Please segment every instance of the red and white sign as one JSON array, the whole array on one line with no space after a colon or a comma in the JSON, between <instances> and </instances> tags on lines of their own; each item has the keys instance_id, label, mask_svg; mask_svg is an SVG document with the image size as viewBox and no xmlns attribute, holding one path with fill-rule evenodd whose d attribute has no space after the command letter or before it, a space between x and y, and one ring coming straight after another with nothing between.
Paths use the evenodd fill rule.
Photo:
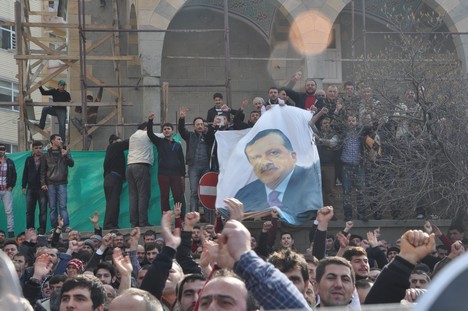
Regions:
<instances>
[{"instance_id":1,"label":"red and white sign","mask_svg":"<svg viewBox=\"0 0 468 311\"><path fill-rule=\"evenodd\" d=\"M209 209L215 209L216 205L216 199L218 179L218 172L208 172L202 176L199 183L198 192L200 200L203 206Z\"/></svg>"}]
</instances>

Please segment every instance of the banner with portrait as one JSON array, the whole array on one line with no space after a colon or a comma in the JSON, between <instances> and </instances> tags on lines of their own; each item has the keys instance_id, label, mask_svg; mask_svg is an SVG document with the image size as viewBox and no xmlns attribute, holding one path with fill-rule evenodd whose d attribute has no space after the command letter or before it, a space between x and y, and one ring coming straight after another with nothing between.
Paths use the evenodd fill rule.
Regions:
<instances>
[{"instance_id":1,"label":"banner with portrait","mask_svg":"<svg viewBox=\"0 0 468 311\"><path fill-rule=\"evenodd\" d=\"M276 105L263 114L252 129L237 131L220 131L216 133L220 171L217 193L216 207L221 213L226 215L227 211L224 207L223 198L234 197L243 202L245 215L257 218L269 215L272 208L276 208L279 212L280 218L289 224L298 225L310 220L314 213L323 206L320 167L318 153L309 124L312 117L312 112L294 107Z\"/></svg>"}]
</instances>

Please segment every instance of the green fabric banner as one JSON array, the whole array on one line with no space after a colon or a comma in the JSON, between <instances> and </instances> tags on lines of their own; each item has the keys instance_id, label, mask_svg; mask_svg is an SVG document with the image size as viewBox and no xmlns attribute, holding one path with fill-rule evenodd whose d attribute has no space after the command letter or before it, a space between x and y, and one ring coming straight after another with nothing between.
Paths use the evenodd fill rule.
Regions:
<instances>
[{"instance_id":1,"label":"green fabric banner","mask_svg":"<svg viewBox=\"0 0 468 311\"><path fill-rule=\"evenodd\" d=\"M105 198L103 184L104 180L103 175L103 163L105 155L105 151L71 151L71 155L75 162L75 167L69 168L68 185L68 201L67 208L70 219L70 226L74 229L81 231L93 231L93 226L87 217L92 217L96 210L99 214L99 223L102 228L105 212ZM26 222L26 196L22 194L22 180L24 165L27 156L31 155L31 152L23 152L6 155L15 162L18 177L16 185L13 191L13 204L15 223L15 233L17 234L25 230ZM148 213L149 217L149 222L154 225L159 225L161 217L160 197L160 193L157 176L158 169L156 164L151 169L151 194L150 205ZM120 228L130 228L129 215L129 207L128 184L124 182L121 198L121 207L119 219L119 224ZM0 228L7 233L6 216L2 210L0 220ZM38 207L36 207L35 226L38 227ZM50 223L50 218L48 213L47 218L47 230L51 230ZM157 156L157 150L154 145L155 163L158 163ZM180 136L174 135L175 140L180 142ZM3 207L3 201L0 205ZM171 199L171 207L173 203Z\"/></svg>"}]
</instances>

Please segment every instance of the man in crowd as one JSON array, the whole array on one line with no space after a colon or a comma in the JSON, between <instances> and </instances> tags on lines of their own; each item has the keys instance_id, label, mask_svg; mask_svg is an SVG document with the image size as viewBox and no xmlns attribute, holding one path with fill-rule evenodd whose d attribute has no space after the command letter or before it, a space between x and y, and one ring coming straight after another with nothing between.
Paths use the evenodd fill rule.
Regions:
<instances>
[{"instance_id":1,"label":"man in crowd","mask_svg":"<svg viewBox=\"0 0 468 311\"><path fill-rule=\"evenodd\" d=\"M64 231L67 233L71 231L69 224L69 218L67 208L67 195L68 173L68 167L74 167L74 162L69 152L63 144L62 137L54 133L50 138L51 147L46 154L42 156L41 163L41 189L48 192L49 198L50 216L50 220L52 228L56 228L58 225L58 215L60 215L64 223Z\"/></svg>"},{"instance_id":2,"label":"man in crowd","mask_svg":"<svg viewBox=\"0 0 468 311\"><path fill-rule=\"evenodd\" d=\"M185 126L185 120L188 110L187 108L182 107L179 112L178 130L181 136L185 141L187 146L186 157L186 163L188 166L188 170L191 196L190 201L190 211L199 211L199 206L198 187L200 178L210 169L210 153L211 147L214 141L214 133L212 127L209 127L206 133L203 120L201 117L196 117L193 122L194 128L193 132L187 130Z\"/></svg>"},{"instance_id":3,"label":"man in crowd","mask_svg":"<svg viewBox=\"0 0 468 311\"><path fill-rule=\"evenodd\" d=\"M326 307L347 306L351 301L355 288L355 275L352 266L346 259L339 257L328 257L321 260L318 265L316 271L316 279L318 284L320 299L320 306Z\"/></svg>"},{"instance_id":4,"label":"man in crowd","mask_svg":"<svg viewBox=\"0 0 468 311\"><path fill-rule=\"evenodd\" d=\"M106 294L102 282L94 276L84 275L80 275L75 277L67 279L64 283L61 290L60 307L60 311L78 310L83 311L103 311L106 300Z\"/></svg>"},{"instance_id":5,"label":"man in crowd","mask_svg":"<svg viewBox=\"0 0 468 311\"><path fill-rule=\"evenodd\" d=\"M150 140L155 144L158 151L158 179L160 190L161 212L163 213L170 210L169 199L169 192L171 191L174 201L174 203L182 203L183 195L183 189L185 174L184 154L183 154L182 145L173 139L173 135L174 129L172 123L166 123L162 125L163 138L156 136L153 131L153 121L155 117L154 112L149 115L147 134Z\"/></svg>"},{"instance_id":6,"label":"man in crowd","mask_svg":"<svg viewBox=\"0 0 468 311\"><path fill-rule=\"evenodd\" d=\"M154 162L154 157L152 144L147 134L147 122L140 124L137 131L130 137L129 141L128 162L126 175L128 180L129 200L130 222L132 227L144 227L151 226L148 220L148 211L151 192L151 183L150 170Z\"/></svg>"},{"instance_id":7,"label":"man in crowd","mask_svg":"<svg viewBox=\"0 0 468 311\"><path fill-rule=\"evenodd\" d=\"M43 145L41 141L34 141L32 145L33 151L32 155L28 156L25 161L22 180L22 191L26 196L26 228L35 228L35 217L36 205L39 204L39 225L38 234L44 234L46 229L47 215L47 192L41 189L41 183L40 179L41 175L41 164Z\"/></svg>"},{"instance_id":8,"label":"man in crowd","mask_svg":"<svg viewBox=\"0 0 468 311\"><path fill-rule=\"evenodd\" d=\"M214 121L215 116L225 114L222 109L223 103L223 95L220 93L215 93L214 95L213 93L213 98L214 106L208 110L207 115L207 119L205 120L210 123Z\"/></svg>"},{"instance_id":9,"label":"man in crowd","mask_svg":"<svg viewBox=\"0 0 468 311\"><path fill-rule=\"evenodd\" d=\"M302 76L302 72L299 71L293 76L287 85L286 90L287 95L295 102L297 107L304 109L312 109L315 107L316 99L315 93L317 89L317 84L315 80L311 78L307 78L305 82L305 93L297 92L292 89L296 83Z\"/></svg>"},{"instance_id":10,"label":"man in crowd","mask_svg":"<svg viewBox=\"0 0 468 311\"><path fill-rule=\"evenodd\" d=\"M104 222L103 226L105 230L119 229L118 218L120 214L120 198L123 184L125 180L125 156L124 151L129 149L129 140L121 140L121 138L113 134L109 138L109 144L106 150L104 162L104 189L106 201L106 208Z\"/></svg>"},{"instance_id":11,"label":"man in crowd","mask_svg":"<svg viewBox=\"0 0 468 311\"><path fill-rule=\"evenodd\" d=\"M41 118L39 123L39 127L44 130L45 126L46 116L49 114L57 117L59 124L59 135L65 143L66 131L66 126L67 106L49 106L42 109ZM38 88L43 96L47 95L52 96L54 102L70 102L71 98L70 93L65 90L66 82L63 80L59 80L57 89L51 89L47 91L41 86Z\"/></svg>"},{"instance_id":12,"label":"man in crowd","mask_svg":"<svg viewBox=\"0 0 468 311\"><path fill-rule=\"evenodd\" d=\"M16 183L17 177L16 168L14 162L6 156L6 146L0 143L0 200L3 201L5 213L7 218L7 223L8 237L13 238L15 230L13 208L13 200L12 191Z\"/></svg>"}]
</instances>

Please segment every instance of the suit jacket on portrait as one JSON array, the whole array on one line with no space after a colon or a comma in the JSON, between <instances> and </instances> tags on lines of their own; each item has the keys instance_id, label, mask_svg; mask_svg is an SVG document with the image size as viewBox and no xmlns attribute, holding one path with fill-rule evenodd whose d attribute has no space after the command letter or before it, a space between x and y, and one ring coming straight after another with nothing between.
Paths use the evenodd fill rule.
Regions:
<instances>
[{"instance_id":1,"label":"suit jacket on portrait","mask_svg":"<svg viewBox=\"0 0 468 311\"><path fill-rule=\"evenodd\" d=\"M311 167L307 168L296 166L290 179L283 196L282 205L280 209L280 218L285 221L291 224L301 224L311 219L323 205L322 196L320 170L319 162L315 162ZM267 198L265 185L258 179L243 187L234 196L244 204L244 212L252 212L266 210L270 208Z\"/></svg>"}]
</instances>

